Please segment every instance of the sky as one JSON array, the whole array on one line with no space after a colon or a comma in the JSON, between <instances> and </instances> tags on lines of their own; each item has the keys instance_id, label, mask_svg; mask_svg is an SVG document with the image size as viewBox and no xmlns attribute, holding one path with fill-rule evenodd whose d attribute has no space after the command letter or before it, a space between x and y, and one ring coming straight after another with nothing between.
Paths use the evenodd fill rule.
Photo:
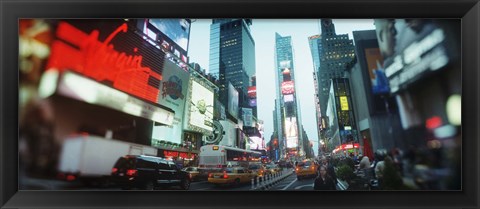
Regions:
<instances>
[{"instance_id":1,"label":"sky","mask_svg":"<svg viewBox=\"0 0 480 209\"><path fill-rule=\"evenodd\" d=\"M308 37L314 35L321 34L318 22L318 19L288 19L284 20L280 19L253 19L252 24L250 27L252 36L255 42L256 69L257 85L257 103L258 119L264 121L264 137L267 143L273 132L273 115L275 94L275 71L274 54L275 34L276 32L283 36L291 36L294 54L294 61L297 96L297 101L300 103L302 124L310 141L313 142L315 154L318 154L318 138L316 125L313 74L313 63L308 41ZM188 49L188 54L190 61L197 63L208 72L209 62L209 53L210 29L211 19L198 19L191 23L190 37ZM337 34L348 34L350 39L353 39L352 31L369 30L374 30L373 19L357 19L353 20L343 19L333 19L335 30Z\"/></svg>"}]
</instances>

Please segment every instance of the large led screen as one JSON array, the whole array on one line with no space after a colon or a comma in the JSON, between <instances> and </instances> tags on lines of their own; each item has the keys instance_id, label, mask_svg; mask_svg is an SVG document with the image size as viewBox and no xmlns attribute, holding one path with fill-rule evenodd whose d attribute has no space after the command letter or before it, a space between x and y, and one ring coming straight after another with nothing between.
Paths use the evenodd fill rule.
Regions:
<instances>
[{"instance_id":1,"label":"large led screen","mask_svg":"<svg viewBox=\"0 0 480 209\"><path fill-rule=\"evenodd\" d=\"M298 130L296 117L287 117L285 120L285 130L286 140L287 138L286 144L287 148L297 148L298 146Z\"/></svg>"},{"instance_id":2,"label":"large led screen","mask_svg":"<svg viewBox=\"0 0 480 209\"><path fill-rule=\"evenodd\" d=\"M206 87L200 83L201 81L191 78L190 83L191 81L191 86L190 90L191 92L190 96L189 121L189 126L194 130L207 133L213 131L213 112L214 94L212 90Z\"/></svg>"}]
</instances>

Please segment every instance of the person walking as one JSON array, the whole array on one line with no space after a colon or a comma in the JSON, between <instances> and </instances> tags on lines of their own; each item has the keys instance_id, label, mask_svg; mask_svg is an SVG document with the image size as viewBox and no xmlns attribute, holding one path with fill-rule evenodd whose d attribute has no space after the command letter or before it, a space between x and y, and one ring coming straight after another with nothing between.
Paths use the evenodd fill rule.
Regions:
<instances>
[{"instance_id":1,"label":"person walking","mask_svg":"<svg viewBox=\"0 0 480 209\"><path fill-rule=\"evenodd\" d=\"M339 183L338 182L334 166L333 165L330 158L324 158L323 161L323 166L325 166L327 173L334 181L335 184Z\"/></svg>"},{"instance_id":2,"label":"person walking","mask_svg":"<svg viewBox=\"0 0 480 209\"><path fill-rule=\"evenodd\" d=\"M314 190L336 190L336 184L332 177L327 174L327 169L325 166L321 166L320 168L320 172L319 176L315 179L314 186Z\"/></svg>"}]
</instances>

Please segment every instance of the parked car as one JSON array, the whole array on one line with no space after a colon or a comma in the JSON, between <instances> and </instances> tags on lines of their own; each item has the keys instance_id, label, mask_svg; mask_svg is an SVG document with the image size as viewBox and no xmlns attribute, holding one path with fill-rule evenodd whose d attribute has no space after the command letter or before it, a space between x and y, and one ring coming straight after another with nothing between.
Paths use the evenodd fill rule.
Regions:
<instances>
[{"instance_id":1,"label":"parked car","mask_svg":"<svg viewBox=\"0 0 480 209\"><path fill-rule=\"evenodd\" d=\"M210 173L208 178L208 182L219 185L238 185L244 183L250 183L253 178L255 178L255 174L250 172L244 168L242 167L228 167L230 168L225 168L220 171L221 172Z\"/></svg>"},{"instance_id":2,"label":"parked car","mask_svg":"<svg viewBox=\"0 0 480 209\"><path fill-rule=\"evenodd\" d=\"M138 155L128 155L119 158L112 169L112 181L124 189L138 188L148 190L153 190L161 187L165 188L170 186L177 185L185 190L189 189L191 180L188 173L177 168L174 162L162 158L150 156Z\"/></svg>"}]
</instances>

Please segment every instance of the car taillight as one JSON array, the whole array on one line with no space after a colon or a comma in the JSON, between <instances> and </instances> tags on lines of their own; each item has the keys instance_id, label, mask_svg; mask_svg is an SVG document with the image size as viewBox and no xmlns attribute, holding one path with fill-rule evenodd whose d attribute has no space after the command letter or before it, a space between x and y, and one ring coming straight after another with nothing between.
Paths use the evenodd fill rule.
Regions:
<instances>
[{"instance_id":1,"label":"car taillight","mask_svg":"<svg viewBox=\"0 0 480 209\"><path fill-rule=\"evenodd\" d=\"M129 176L135 176L137 174L137 170L133 169L129 169L128 171L127 169L126 175Z\"/></svg>"},{"instance_id":2,"label":"car taillight","mask_svg":"<svg viewBox=\"0 0 480 209\"><path fill-rule=\"evenodd\" d=\"M225 172L227 171L224 171L223 176L224 179L227 179L228 177L227 173Z\"/></svg>"},{"instance_id":3,"label":"car taillight","mask_svg":"<svg viewBox=\"0 0 480 209\"><path fill-rule=\"evenodd\" d=\"M112 173L116 173L118 170L118 168L112 168Z\"/></svg>"},{"instance_id":4,"label":"car taillight","mask_svg":"<svg viewBox=\"0 0 480 209\"><path fill-rule=\"evenodd\" d=\"M73 175L67 175L66 180L69 181L73 181L77 178Z\"/></svg>"},{"instance_id":5,"label":"car taillight","mask_svg":"<svg viewBox=\"0 0 480 209\"><path fill-rule=\"evenodd\" d=\"M213 174L211 173L209 173L208 176L209 178L213 178Z\"/></svg>"}]
</instances>

